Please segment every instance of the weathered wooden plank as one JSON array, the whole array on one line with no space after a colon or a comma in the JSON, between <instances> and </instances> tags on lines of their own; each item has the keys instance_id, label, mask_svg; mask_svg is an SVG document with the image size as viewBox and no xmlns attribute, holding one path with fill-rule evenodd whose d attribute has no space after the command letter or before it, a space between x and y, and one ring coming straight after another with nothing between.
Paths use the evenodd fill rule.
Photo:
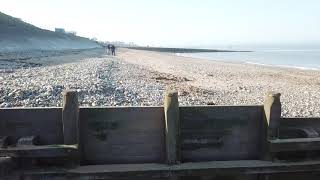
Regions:
<instances>
[{"instance_id":1,"label":"weathered wooden plank","mask_svg":"<svg viewBox=\"0 0 320 180\"><path fill-rule=\"evenodd\" d=\"M320 172L320 161L289 162L275 162L255 160L242 160L240 161L219 161L184 163L177 165L155 164L123 164L82 166L72 169L58 169L35 171L36 170L23 172L24 175L34 175L38 174L42 175L49 174L53 175L58 174L62 176L66 175L70 178L76 178L81 176L82 179L118 179L127 177L135 178L169 177L173 175L180 176L202 176L229 175L262 174L292 173L311 172Z\"/></svg>"},{"instance_id":2,"label":"weathered wooden plank","mask_svg":"<svg viewBox=\"0 0 320 180\"><path fill-rule=\"evenodd\" d=\"M285 127L289 126L292 127L292 126L297 127L314 127L315 124L320 126L320 118L308 118L304 117L298 118L286 118L282 117L280 120L280 126L284 126Z\"/></svg>"},{"instance_id":3,"label":"weathered wooden plank","mask_svg":"<svg viewBox=\"0 0 320 180\"><path fill-rule=\"evenodd\" d=\"M274 162L255 160L242 160L238 161L216 161L202 162L184 163L180 165L175 165L169 169L170 171L175 173L178 175L201 175L218 174L222 175L233 174L246 174L269 173L292 172L299 172L308 171L316 170L320 170L320 161L314 161L296 162L290 163L292 162ZM311 167L309 170L307 166ZM298 169L299 166L302 169Z\"/></svg>"},{"instance_id":4,"label":"weathered wooden plank","mask_svg":"<svg viewBox=\"0 0 320 180\"><path fill-rule=\"evenodd\" d=\"M309 127L282 127L284 128L280 128L280 139L298 138L314 138L319 137L319 130L318 132L315 128Z\"/></svg>"},{"instance_id":5,"label":"weathered wooden plank","mask_svg":"<svg viewBox=\"0 0 320 180\"><path fill-rule=\"evenodd\" d=\"M70 145L79 143L79 109L78 96L76 91L68 90L63 93L63 101L62 118L63 130L64 144Z\"/></svg>"},{"instance_id":6,"label":"weathered wooden plank","mask_svg":"<svg viewBox=\"0 0 320 180\"><path fill-rule=\"evenodd\" d=\"M14 160L10 157L0 157L0 178L5 176L11 173L14 169L16 165L15 164Z\"/></svg>"},{"instance_id":7,"label":"weathered wooden plank","mask_svg":"<svg viewBox=\"0 0 320 180\"><path fill-rule=\"evenodd\" d=\"M81 141L83 144L83 162L91 164L131 163L164 162L165 157L164 116L164 112L163 107L108 107L106 108L80 108L81 133Z\"/></svg>"},{"instance_id":8,"label":"weathered wooden plank","mask_svg":"<svg viewBox=\"0 0 320 180\"><path fill-rule=\"evenodd\" d=\"M298 138L294 139L281 139L269 140L269 148L271 152L281 152L300 151L305 151L320 150L320 138Z\"/></svg>"},{"instance_id":9,"label":"weathered wooden plank","mask_svg":"<svg viewBox=\"0 0 320 180\"><path fill-rule=\"evenodd\" d=\"M280 138L306 138L312 136L309 134L306 133L308 132L304 132L302 131L306 130L314 131L319 134L320 132L320 118L281 118L280 123ZM316 136L314 135L313 135L314 137Z\"/></svg>"},{"instance_id":10,"label":"weathered wooden plank","mask_svg":"<svg viewBox=\"0 0 320 180\"><path fill-rule=\"evenodd\" d=\"M320 172L297 172L293 173L283 173L268 175L268 180L319 180Z\"/></svg>"},{"instance_id":11,"label":"weathered wooden plank","mask_svg":"<svg viewBox=\"0 0 320 180\"><path fill-rule=\"evenodd\" d=\"M164 105L165 125L165 129L166 151L166 163L170 165L180 163L180 124L179 111L178 92L170 90L167 90L164 100ZM174 175L173 175L168 178L170 180L177 180L180 178Z\"/></svg>"},{"instance_id":12,"label":"weathered wooden plank","mask_svg":"<svg viewBox=\"0 0 320 180\"><path fill-rule=\"evenodd\" d=\"M191 107L180 107L181 131L182 161L197 161L220 160L233 160L258 159L260 148L260 136L262 123L263 107L261 106L193 106Z\"/></svg>"},{"instance_id":13,"label":"weathered wooden plank","mask_svg":"<svg viewBox=\"0 0 320 180\"><path fill-rule=\"evenodd\" d=\"M54 144L63 144L62 124L61 117L62 108L9 108L1 109L0 107L0 136L10 136L10 143L16 143L20 137L39 135L39 143L43 145Z\"/></svg>"},{"instance_id":14,"label":"weathered wooden plank","mask_svg":"<svg viewBox=\"0 0 320 180\"><path fill-rule=\"evenodd\" d=\"M175 91L167 91L165 97L164 104L165 126L166 149L166 162L169 164L175 164L179 162L180 160L180 144L179 146L180 140L179 142L180 136L180 125L179 110L178 93Z\"/></svg>"},{"instance_id":15,"label":"weathered wooden plank","mask_svg":"<svg viewBox=\"0 0 320 180\"><path fill-rule=\"evenodd\" d=\"M24 145L24 146L1 148L0 149L0 156L4 156L22 158L49 158L54 157L52 158L61 157L74 157L76 156L78 151L77 146L73 145L48 145L38 146L28 145Z\"/></svg>"}]
</instances>

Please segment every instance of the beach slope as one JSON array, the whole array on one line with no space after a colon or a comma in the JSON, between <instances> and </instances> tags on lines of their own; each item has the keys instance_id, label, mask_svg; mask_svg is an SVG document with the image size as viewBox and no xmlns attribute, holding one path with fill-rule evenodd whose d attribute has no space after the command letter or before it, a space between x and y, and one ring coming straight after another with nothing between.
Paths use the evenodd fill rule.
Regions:
<instances>
[{"instance_id":1,"label":"beach slope","mask_svg":"<svg viewBox=\"0 0 320 180\"><path fill-rule=\"evenodd\" d=\"M195 88L204 90L208 94L203 94L202 104L229 105L262 104L264 99L265 94L269 91L276 91L282 94L281 98L283 103L283 116L320 116L320 71L303 70L265 66L253 65L241 63L230 63L218 61L214 61L184 57L177 56L172 53L166 53L135 50L122 49L119 56L122 61L138 65L150 70L163 73L170 74L186 81L172 82L171 85L176 87L180 92L180 98L190 102L184 104L198 104L198 101L191 98L185 98L182 96L195 92L189 91Z\"/></svg>"}]
</instances>

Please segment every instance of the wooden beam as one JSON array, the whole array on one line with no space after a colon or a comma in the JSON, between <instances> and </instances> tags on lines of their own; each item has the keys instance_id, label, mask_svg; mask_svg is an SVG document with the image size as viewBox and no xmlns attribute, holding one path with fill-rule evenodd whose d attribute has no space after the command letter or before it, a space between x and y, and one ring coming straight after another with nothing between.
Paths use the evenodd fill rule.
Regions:
<instances>
[{"instance_id":1,"label":"wooden beam","mask_svg":"<svg viewBox=\"0 0 320 180\"><path fill-rule=\"evenodd\" d=\"M171 164L170 165L178 163L180 160L180 144L179 146L180 128L179 109L178 94L176 91L172 91L170 90L166 92L164 103L165 125L165 129L166 151L166 158L167 164Z\"/></svg>"},{"instance_id":2,"label":"wooden beam","mask_svg":"<svg viewBox=\"0 0 320 180\"><path fill-rule=\"evenodd\" d=\"M1 178L5 177L5 176L10 174L14 169L15 167L16 169L16 162L10 157L0 157L0 176Z\"/></svg>"},{"instance_id":3,"label":"wooden beam","mask_svg":"<svg viewBox=\"0 0 320 180\"><path fill-rule=\"evenodd\" d=\"M184 163L177 165L155 164L124 164L102 165L79 166L79 167L71 169L51 169L46 170L42 169L39 171L35 170L23 172L24 176L40 175L45 176L46 174L53 175L60 175L64 177L66 175L71 178L75 178L80 177L84 179L113 179L134 178L136 177L143 178L181 176L199 176L232 175L259 174L293 173L304 172L320 172L320 161L289 162L275 162L255 160L240 160L238 161L216 161L204 162Z\"/></svg>"},{"instance_id":4,"label":"wooden beam","mask_svg":"<svg viewBox=\"0 0 320 180\"><path fill-rule=\"evenodd\" d=\"M67 145L76 145L77 148L76 155L71 156L68 158L71 160L66 163L70 166L77 166L80 164L81 150L82 148L80 142L80 132L79 113L79 109L78 96L77 91L71 90L67 90L69 91L64 91L63 96L63 103L62 116L63 130L64 144Z\"/></svg>"},{"instance_id":5,"label":"wooden beam","mask_svg":"<svg viewBox=\"0 0 320 180\"><path fill-rule=\"evenodd\" d=\"M269 144L268 140L278 139L279 137L279 131L281 116L281 105L280 98L281 94L279 93L272 92L268 92L264 103L264 113L262 126L261 131L261 144L262 142L261 151L261 155L262 155L261 159L266 160L271 160L273 159L273 155L269 150Z\"/></svg>"},{"instance_id":6,"label":"wooden beam","mask_svg":"<svg viewBox=\"0 0 320 180\"><path fill-rule=\"evenodd\" d=\"M59 158L63 157L74 158L77 156L78 150L76 145L48 145L38 146L28 145L24 145L24 146L2 148L0 148L0 156L4 156L20 158Z\"/></svg>"},{"instance_id":7,"label":"wooden beam","mask_svg":"<svg viewBox=\"0 0 320 180\"><path fill-rule=\"evenodd\" d=\"M280 152L299 151L305 151L320 150L320 138L299 138L295 139L283 139L269 140L269 146L270 152Z\"/></svg>"},{"instance_id":8,"label":"wooden beam","mask_svg":"<svg viewBox=\"0 0 320 180\"><path fill-rule=\"evenodd\" d=\"M265 118L268 124L267 137L269 139L278 139L279 137L279 131L281 115L281 105L280 98L281 94L279 93L269 92L265 100L264 106Z\"/></svg>"},{"instance_id":9,"label":"wooden beam","mask_svg":"<svg viewBox=\"0 0 320 180\"><path fill-rule=\"evenodd\" d=\"M63 103L62 116L63 130L64 144L68 145L77 144L79 143L79 111L78 96L76 91L68 90L63 93Z\"/></svg>"}]
</instances>

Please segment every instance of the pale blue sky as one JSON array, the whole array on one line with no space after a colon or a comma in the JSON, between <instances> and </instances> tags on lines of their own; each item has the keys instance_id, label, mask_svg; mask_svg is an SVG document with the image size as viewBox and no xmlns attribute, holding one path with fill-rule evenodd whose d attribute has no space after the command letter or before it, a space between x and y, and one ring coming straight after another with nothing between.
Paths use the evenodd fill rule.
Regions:
<instances>
[{"instance_id":1,"label":"pale blue sky","mask_svg":"<svg viewBox=\"0 0 320 180\"><path fill-rule=\"evenodd\" d=\"M208 47L216 45L259 44L270 44L275 43L296 44L303 43L320 44L320 0L215 0L95 0L0 0L0 11L22 19L39 27L53 30L56 27L61 27L71 31L77 31L79 35L90 37L96 37L100 40L116 40L130 42L135 42L141 45L174 46L199 46Z\"/></svg>"}]
</instances>

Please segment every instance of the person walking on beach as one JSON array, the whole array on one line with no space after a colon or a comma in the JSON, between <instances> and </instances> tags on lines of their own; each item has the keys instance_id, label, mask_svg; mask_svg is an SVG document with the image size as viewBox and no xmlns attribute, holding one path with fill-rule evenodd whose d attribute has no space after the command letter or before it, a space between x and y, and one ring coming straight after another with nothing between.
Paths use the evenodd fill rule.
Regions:
<instances>
[{"instance_id":1,"label":"person walking on beach","mask_svg":"<svg viewBox=\"0 0 320 180\"><path fill-rule=\"evenodd\" d=\"M107 54L110 55L111 49L111 44L108 44L107 47Z\"/></svg>"},{"instance_id":2,"label":"person walking on beach","mask_svg":"<svg viewBox=\"0 0 320 180\"><path fill-rule=\"evenodd\" d=\"M111 45L111 53L114 57L115 55L115 51L116 47L113 45Z\"/></svg>"}]
</instances>

